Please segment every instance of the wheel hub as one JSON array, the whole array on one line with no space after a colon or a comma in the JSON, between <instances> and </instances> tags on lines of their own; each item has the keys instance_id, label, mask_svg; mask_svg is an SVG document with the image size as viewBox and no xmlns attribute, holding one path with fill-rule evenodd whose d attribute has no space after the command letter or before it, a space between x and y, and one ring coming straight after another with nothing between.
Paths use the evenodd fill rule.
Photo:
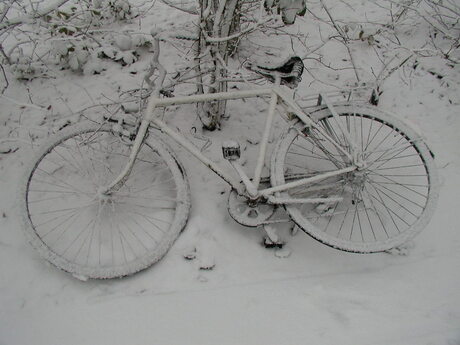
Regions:
<instances>
[{"instance_id":1,"label":"wheel hub","mask_svg":"<svg viewBox=\"0 0 460 345\"><path fill-rule=\"evenodd\" d=\"M363 201L363 193L365 186L368 181L368 176L369 172L364 170L357 170L348 174L347 179L347 183L351 191L352 197L351 201L353 205Z\"/></svg>"}]
</instances>

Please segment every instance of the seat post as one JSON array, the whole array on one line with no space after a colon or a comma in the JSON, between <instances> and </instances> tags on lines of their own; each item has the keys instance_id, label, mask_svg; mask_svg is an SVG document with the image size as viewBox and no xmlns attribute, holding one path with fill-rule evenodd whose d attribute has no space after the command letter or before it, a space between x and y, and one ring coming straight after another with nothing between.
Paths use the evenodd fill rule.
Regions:
<instances>
[{"instance_id":1,"label":"seat post","mask_svg":"<svg viewBox=\"0 0 460 345\"><path fill-rule=\"evenodd\" d=\"M271 131L272 124L278 101L278 94L273 90L271 94L270 102L269 103L268 114L266 119L265 128L262 136L257 163L254 174L253 180L253 184L256 189L258 189L260 181L262 170L265 160L265 156L267 149L267 145ZM281 77L279 73L275 73L275 83L277 89L281 81Z\"/></svg>"}]
</instances>

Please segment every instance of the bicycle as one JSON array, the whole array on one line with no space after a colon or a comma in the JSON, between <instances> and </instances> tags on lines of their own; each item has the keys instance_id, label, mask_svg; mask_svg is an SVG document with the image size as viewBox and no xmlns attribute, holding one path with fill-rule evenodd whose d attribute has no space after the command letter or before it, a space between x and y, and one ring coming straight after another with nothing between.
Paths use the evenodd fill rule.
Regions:
<instances>
[{"instance_id":1,"label":"bicycle","mask_svg":"<svg viewBox=\"0 0 460 345\"><path fill-rule=\"evenodd\" d=\"M111 278L129 275L148 267L162 258L185 227L190 209L190 192L184 168L172 150L157 136L160 132L170 138L214 172L232 188L229 197L229 213L236 221L247 226L268 226L277 206L283 206L292 221L306 233L326 245L349 252L370 253L385 251L401 245L422 230L433 214L439 190L433 155L419 134L407 124L373 106L353 103L334 104L323 94L318 105L302 109L291 97L287 96L280 85L296 86L304 69L297 59L275 69L251 65L252 70L273 82L274 87L170 98L159 97L166 73L158 62L159 75L156 90L150 97L145 113L135 127L121 127L110 123L77 125L63 130L45 144L27 170L21 193L21 205L26 234L30 243L44 258L59 268L81 278ZM155 113L155 109L190 103L249 98L269 97L268 108L255 171L250 179L239 162L240 152L238 142L223 143L223 156L229 164L225 168L208 158L186 138ZM288 125L274 147L270 161L270 178L262 178L262 170L276 110Z\"/></svg>"}]
</instances>

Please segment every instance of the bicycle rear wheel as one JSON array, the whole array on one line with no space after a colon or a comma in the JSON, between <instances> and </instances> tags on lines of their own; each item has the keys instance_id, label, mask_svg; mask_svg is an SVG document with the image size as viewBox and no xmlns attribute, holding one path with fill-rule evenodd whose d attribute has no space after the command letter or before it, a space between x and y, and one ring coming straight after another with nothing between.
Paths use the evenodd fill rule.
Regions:
<instances>
[{"instance_id":1,"label":"bicycle rear wheel","mask_svg":"<svg viewBox=\"0 0 460 345\"><path fill-rule=\"evenodd\" d=\"M125 276L146 268L162 258L186 224L190 206L189 187L183 171L176 159L164 145L156 140L149 139L144 142L134 164L133 169L128 179L120 189L105 197L99 191L117 177L126 163L130 152L129 142L112 132L109 126L90 124L64 130L44 146L27 171L21 194L21 204L26 234L33 247L47 260L59 268L81 278L111 278Z\"/></svg>"},{"instance_id":2,"label":"bicycle rear wheel","mask_svg":"<svg viewBox=\"0 0 460 345\"><path fill-rule=\"evenodd\" d=\"M286 132L277 145L272 160L272 184L276 186L297 179L347 167L353 164L332 144L325 140L324 133L330 136L347 152L352 152L347 137L351 137L360 152L365 163L365 168L336 177L327 178L312 185L297 187L280 194L284 198L338 198L337 200L319 203L290 203L285 205L288 213L297 225L314 238L334 248L352 252L366 253L383 251L399 246L422 230L433 214L438 194L437 174L432 156L419 134L406 124L392 116L374 107L359 105L342 105L334 107L340 117L338 121L332 115L329 109L325 107L312 112L311 116L317 121L318 129L306 128L300 124Z\"/></svg>"}]
</instances>

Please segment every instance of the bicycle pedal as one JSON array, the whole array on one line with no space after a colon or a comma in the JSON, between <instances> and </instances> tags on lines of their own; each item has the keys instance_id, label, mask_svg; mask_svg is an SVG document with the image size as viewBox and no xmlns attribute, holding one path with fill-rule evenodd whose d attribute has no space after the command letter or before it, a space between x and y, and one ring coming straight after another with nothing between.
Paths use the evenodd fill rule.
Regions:
<instances>
[{"instance_id":1,"label":"bicycle pedal","mask_svg":"<svg viewBox=\"0 0 460 345\"><path fill-rule=\"evenodd\" d=\"M222 150L224 159L229 160L236 160L240 158L241 151L240 150L240 146L238 142L233 140L227 140L229 141L224 141L222 144Z\"/></svg>"},{"instance_id":2,"label":"bicycle pedal","mask_svg":"<svg viewBox=\"0 0 460 345\"><path fill-rule=\"evenodd\" d=\"M282 249L285 243L280 241L276 242L271 241L268 237L264 237L264 239L263 244L265 248L270 249L274 248L281 249Z\"/></svg>"}]
</instances>

